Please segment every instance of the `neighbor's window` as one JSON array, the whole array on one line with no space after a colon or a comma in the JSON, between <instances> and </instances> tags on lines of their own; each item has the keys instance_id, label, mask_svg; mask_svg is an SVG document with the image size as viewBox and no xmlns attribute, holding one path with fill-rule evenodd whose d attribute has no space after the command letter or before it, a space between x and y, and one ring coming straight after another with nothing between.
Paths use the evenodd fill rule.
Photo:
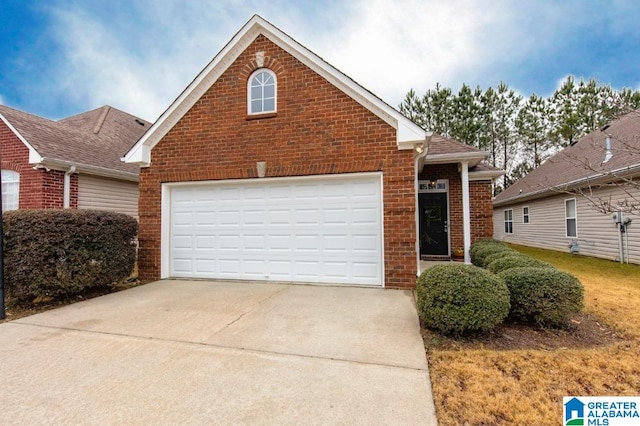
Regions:
<instances>
[{"instance_id":1,"label":"neighbor's window","mask_svg":"<svg viewBox=\"0 0 640 426\"><path fill-rule=\"evenodd\" d=\"M508 210L504 210L504 232L507 234L512 234L513 232L513 211L514 210L510 209Z\"/></svg>"},{"instance_id":2,"label":"neighbor's window","mask_svg":"<svg viewBox=\"0 0 640 426\"><path fill-rule=\"evenodd\" d=\"M19 205L19 180L20 176L18 172L7 170L1 170L1 175L2 185L1 189L2 203L2 211L18 210Z\"/></svg>"},{"instance_id":3,"label":"neighbor's window","mask_svg":"<svg viewBox=\"0 0 640 426\"><path fill-rule=\"evenodd\" d=\"M271 70L265 69L259 69L250 76L248 83L248 114L256 114L267 113L276 111L276 95L277 83L275 74Z\"/></svg>"},{"instance_id":4,"label":"neighbor's window","mask_svg":"<svg viewBox=\"0 0 640 426\"><path fill-rule=\"evenodd\" d=\"M576 199L566 199L565 202L566 229L566 237L577 237L577 222Z\"/></svg>"},{"instance_id":5,"label":"neighbor's window","mask_svg":"<svg viewBox=\"0 0 640 426\"><path fill-rule=\"evenodd\" d=\"M528 207L523 207L523 223L526 224L530 223L529 211L529 207L527 206Z\"/></svg>"}]
</instances>

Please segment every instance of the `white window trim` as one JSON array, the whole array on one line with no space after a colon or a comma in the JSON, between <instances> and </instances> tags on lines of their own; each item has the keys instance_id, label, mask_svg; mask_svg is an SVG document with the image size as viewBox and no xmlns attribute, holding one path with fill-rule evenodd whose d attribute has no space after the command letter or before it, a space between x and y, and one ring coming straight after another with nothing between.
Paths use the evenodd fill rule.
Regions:
<instances>
[{"instance_id":1,"label":"white window trim","mask_svg":"<svg viewBox=\"0 0 640 426\"><path fill-rule=\"evenodd\" d=\"M568 238L577 238L578 236L577 206L577 202L575 197L570 199L564 199L565 215L564 225L565 227L565 237ZM572 218L575 222L575 236L572 236L568 235L568 230L567 221ZM573 201L574 203L575 216L571 217L567 216L567 204L569 201Z\"/></svg>"},{"instance_id":2,"label":"white window trim","mask_svg":"<svg viewBox=\"0 0 640 426\"><path fill-rule=\"evenodd\" d=\"M252 73L249 77L247 81L247 114L249 115L256 116L264 114L272 114L277 112L278 96L278 83L276 75L271 69L267 68L259 68ZM251 87L252 81L256 75L263 72L269 73L274 80L274 108L272 111L268 111L252 112L251 107Z\"/></svg>"},{"instance_id":3,"label":"white window trim","mask_svg":"<svg viewBox=\"0 0 640 426\"><path fill-rule=\"evenodd\" d=\"M503 230L505 234L507 234L512 235L513 233L514 226L513 225L513 209L505 209L503 212ZM511 232L507 232L506 227L506 223L511 223ZM508 220L504 217L506 212L510 212L509 211L511 212L510 219Z\"/></svg>"},{"instance_id":4,"label":"white window trim","mask_svg":"<svg viewBox=\"0 0 640 426\"><path fill-rule=\"evenodd\" d=\"M14 184L17 189L17 194L15 194L16 206L11 208L5 207L4 190L1 195L3 196L1 201L2 203L2 211L5 212L5 211L18 210L20 203L20 173L14 170L6 169L2 169L2 172L4 172L8 175L10 175L15 179L10 181L6 177L2 179L3 186L10 184ZM5 188L0 188L1 191Z\"/></svg>"},{"instance_id":5,"label":"white window trim","mask_svg":"<svg viewBox=\"0 0 640 426\"><path fill-rule=\"evenodd\" d=\"M529 206L523 206L522 209L522 224L526 224L524 225L530 224L530 215L531 211ZM527 209L527 213L525 215L525 209ZM527 219L527 221L525 221L525 216Z\"/></svg>"}]
</instances>

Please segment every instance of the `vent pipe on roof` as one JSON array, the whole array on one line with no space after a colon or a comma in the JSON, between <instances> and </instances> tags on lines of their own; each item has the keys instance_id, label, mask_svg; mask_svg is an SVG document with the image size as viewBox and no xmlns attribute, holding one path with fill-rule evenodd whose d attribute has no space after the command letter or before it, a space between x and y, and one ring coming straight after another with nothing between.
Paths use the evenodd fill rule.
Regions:
<instances>
[{"instance_id":1,"label":"vent pipe on roof","mask_svg":"<svg viewBox=\"0 0 640 426\"><path fill-rule=\"evenodd\" d=\"M613 155L611 149L611 139L609 134L607 134L605 140L605 157L603 163L607 163L612 157Z\"/></svg>"}]
</instances>

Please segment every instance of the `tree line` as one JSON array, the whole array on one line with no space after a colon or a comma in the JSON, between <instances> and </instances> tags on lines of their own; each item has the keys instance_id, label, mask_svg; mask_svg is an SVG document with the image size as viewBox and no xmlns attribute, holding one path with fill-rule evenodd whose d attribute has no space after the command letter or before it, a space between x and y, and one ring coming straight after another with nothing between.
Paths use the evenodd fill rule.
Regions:
<instances>
[{"instance_id":1,"label":"tree line","mask_svg":"<svg viewBox=\"0 0 640 426\"><path fill-rule=\"evenodd\" d=\"M465 83L457 93L438 84L420 97L411 88L399 107L401 112L423 128L489 152L488 164L506 170L502 181L496 185L497 193L541 164L548 156L573 143L586 134L629 111L640 108L640 91L627 88L615 90L609 85L600 84L595 79L583 80L569 76L551 96L545 98L533 93L526 99L502 82L495 88L490 87L483 91L479 86L473 89Z\"/></svg>"}]
</instances>

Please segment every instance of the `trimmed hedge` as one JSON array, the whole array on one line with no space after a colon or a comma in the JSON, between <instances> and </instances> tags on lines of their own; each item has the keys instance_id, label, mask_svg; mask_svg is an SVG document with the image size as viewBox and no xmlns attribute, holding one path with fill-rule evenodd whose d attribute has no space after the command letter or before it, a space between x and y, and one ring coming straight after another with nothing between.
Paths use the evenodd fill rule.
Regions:
<instances>
[{"instance_id":1,"label":"trimmed hedge","mask_svg":"<svg viewBox=\"0 0 640 426\"><path fill-rule=\"evenodd\" d=\"M520 267L552 268L552 265L546 262L532 258L522 254L516 254L512 255L508 255L497 259L488 264L486 268L493 273L496 274L509 269Z\"/></svg>"},{"instance_id":2,"label":"trimmed hedge","mask_svg":"<svg viewBox=\"0 0 640 426\"><path fill-rule=\"evenodd\" d=\"M8 296L22 301L38 297L56 297L77 294L88 288L109 286L129 276L134 266L136 255L136 238L138 227L137 221L128 215L112 212L88 210L51 210L21 210L8 212L3 215L4 239L5 284Z\"/></svg>"},{"instance_id":3,"label":"trimmed hedge","mask_svg":"<svg viewBox=\"0 0 640 426\"><path fill-rule=\"evenodd\" d=\"M504 243L497 240L491 239L482 239L473 243L470 248L470 253L471 261L475 266L483 267L485 257L495 253L506 251L513 251Z\"/></svg>"},{"instance_id":4,"label":"trimmed hedge","mask_svg":"<svg viewBox=\"0 0 640 426\"><path fill-rule=\"evenodd\" d=\"M470 265L443 264L434 266L426 271L419 277L417 285L417 305L419 313L424 325L437 330L445 334L459 335L471 332L491 330L505 319L509 312L509 292L503 281L496 276L478 267Z\"/></svg>"},{"instance_id":5,"label":"trimmed hedge","mask_svg":"<svg viewBox=\"0 0 640 426\"><path fill-rule=\"evenodd\" d=\"M495 252L483 257L483 261L481 267L486 268L489 264L495 260L508 256L526 256L512 249Z\"/></svg>"},{"instance_id":6,"label":"trimmed hedge","mask_svg":"<svg viewBox=\"0 0 640 426\"><path fill-rule=\"evenodd\" d=\"M559 326L565 323L569 315L581 312L583 305L584 289L578 279L567 273L548 268L522 267L510 269L500 273L499 277L503 279L509 289L511 300L510 316L516 319L546 325Z\"/></svg>"}]
</instances>

